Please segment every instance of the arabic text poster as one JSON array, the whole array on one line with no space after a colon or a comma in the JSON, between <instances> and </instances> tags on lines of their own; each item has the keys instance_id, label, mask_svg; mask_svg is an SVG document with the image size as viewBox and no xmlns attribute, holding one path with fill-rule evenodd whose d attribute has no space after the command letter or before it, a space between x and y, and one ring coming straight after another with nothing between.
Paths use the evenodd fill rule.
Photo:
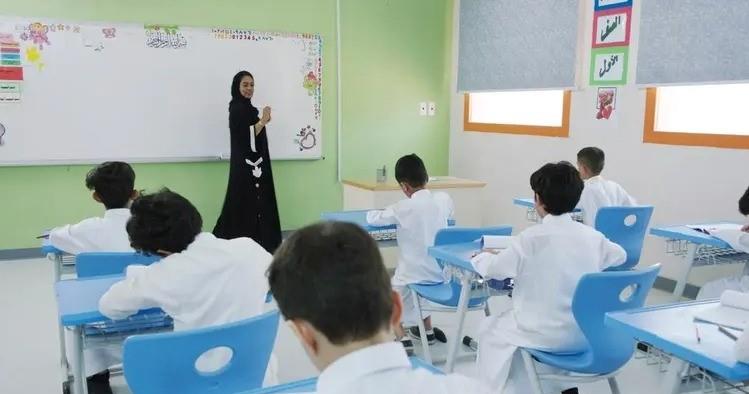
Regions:
<instances>
[{"instance_id":1,"label":"arabic text poster","mask_svg":"<svg viewBox=\"0 0 749 394\"><path fill-rule=\"evenodd\" d=\"M631 26L631 17L632 7L620 8L595 12L593 20L593 29L592 48L618 46L629 46Z\"/></svg>"},{"instance_id":2,"label":"arabic text poster","mask_svg":"<svg viewBox=\"0 0 749 394\"><path fill-rule=\"evenodd\" d=\"M595 0L594 9L597 11L605 10L614 8L623 7L631 7L634 0Z\"/></svg>"},{"instance_id":3,"label":"arabic text poster","mask_svg":"<svg viewBox=\"0 0 749 394\"><path fill-rule=\"evenodd\" d=\"M590 79L589 81L590 85L624 85L627 81L628 57L628 47L612 47L608 48L596 48L591 50Z\"/></svg>"}]
</instances>

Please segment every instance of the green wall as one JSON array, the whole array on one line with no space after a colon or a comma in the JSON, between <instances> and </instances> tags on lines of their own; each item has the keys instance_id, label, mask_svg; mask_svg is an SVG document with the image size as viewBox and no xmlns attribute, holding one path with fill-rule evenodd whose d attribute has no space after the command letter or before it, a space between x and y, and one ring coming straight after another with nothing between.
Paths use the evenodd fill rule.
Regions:
<instances>
[{"instance_id":1,"label":"green wall","mask_svg":"<svg viewBox=\"0 0 749 394\"><path fill-rule=\"evenodd\" d=\"M447 173L448 142L449 56L451 0L342 0L342 98L343 175L350 177L372 176L375 167L384 163L390 168L399 155L413 151L423 156L433 174ZM191 0L0 0L0 14L47 17L74 20L94 20L249 28L261 30L321 33L324 41L323 144L325 161L274 161L273 166L283 229L293 229L317 219L322 211L342 209L341 187L337 181L336 106L335 0L224 0L211 2ZM101 207L92 201L82 182L89 166L43 166L39 167L0 167L0 249L31 247L39 245L34 236L42 229L101 213ZM212 229L222 204L228 171L227 163L135 164L137 176L136 187L150 189L167 186L189 198L203 214L206 230ZM418 117L417 102L427 100L436 101L439 116Z\"/></svg>"}]
</instances>

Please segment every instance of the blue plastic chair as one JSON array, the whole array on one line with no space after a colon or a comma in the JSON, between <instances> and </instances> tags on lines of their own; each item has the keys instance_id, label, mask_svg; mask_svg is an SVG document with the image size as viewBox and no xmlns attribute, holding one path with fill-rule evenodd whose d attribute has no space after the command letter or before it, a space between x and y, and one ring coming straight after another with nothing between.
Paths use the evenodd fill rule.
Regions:
<instances>
[{"instance_id":1,"label":"blue plastic chair","mask_svg":"<svg viewBox=\"0 0 749 394\"><path fill-rule=\"evenodd\" d=\"M423 320L422 311L421 298L441 306L437 308L428 308L428 310L443 311L457 311L461 288L459 281L452 279L446 282L434 284L411 284L407 286L415 294L414 303L419 313L418 324L424 357L427 362L431 364L432 360ZM482 228L456 227L444 228L436 233L434 245L436 246L459 243L463 243L475 241L485 235L500 236L511 236L512 226L496 226ZM467 311L484 309L486 316L490 314L489 306L487 302L488 296L470 298ZM459 316L460 321L465 318L464 313ZM442 266L442 262L436 262ZM462 333L458 332L458 337Z\"/></svg>"},{"instance_id":2,"label":"blue plastic chair","mask_svg":"<svg viewBox=\"0 0 749 394\"><path fill-rule=\"evenodd\" d=\"M242 394L270 394L293 393L311 393L316 391L316 386L318 378L314 377L275 386L252 390ZM436 375L444 375L444 372L416 357L409 357L409 360L413 369L424 369Z\"/></svg>"},{"instance_id":3,"label":"blue plastic chair","mask_svg":"<svg viewBox=\"0 0 749 394\"><path fill-rule=\"evenodd\" d=\"M253 318L218 326L168 333L130 336L125 342L123 348L123 360L124 374L130 390L135 394L180 393L184 394L199 393L238 393L261 387L276 337L279 321L279 311L273 311ZM196 361L203 353L217 347L228 347L234 352L231 360L217 371L208 373L199 371L195 365Z\"/></svg>"},{"instance_id":4,"label":"blue plastic chair","mask_svg":"<svg viewBox=\"0 0 749 394\"><path fill-rule=\"evenodd\" d=\"M624 248L627 253L627 258L625 262L618 266L609 268L609 270L626 270L634 268L638 263L640 259L643 244L654 208L651 206L636 206L632 207L604 207L599 209L596 215L595 228L602 233L610 240L618 244ZM634 218L633 222L627 218Z\"/></svg>"},{"instance_id":5,"label":"blue plastic chair","mask_svg":"<svg viewBox=\"0 0 749 394\"><path fill-rule=\"evenodd\" d=\"M578 284L572 300L572 312L589 345L588 349L580 353L570 354L559 354L530 349L522 349L522 356L529 375L534 394L542 394L540 380L555 380L576 383L584 383L607 378L613 394L619 394L619 389L614 375L630 360L636 344L633 338L609 327L604 324L606 313L642 307L660 269L660 263L642 270L594 273L583 276ZM535 367L534 360L557 368L575 373L575 375L538 374Z\"/></svg>"},{"instance_id":6,"label":"blue plastic chair","mask_svg":"<svg viewBox=\"0 0 749 394\"><path fill-rule=\"evenodd\" d=\"M76 256L76 273L79 278L98 276L113 275L124 274L126 267L133 264L148 265L160 260L162 256L154 255L146 255L141 253L131 252L92 252L90 253L81 253Z\"/></svg>"}]
</instances>

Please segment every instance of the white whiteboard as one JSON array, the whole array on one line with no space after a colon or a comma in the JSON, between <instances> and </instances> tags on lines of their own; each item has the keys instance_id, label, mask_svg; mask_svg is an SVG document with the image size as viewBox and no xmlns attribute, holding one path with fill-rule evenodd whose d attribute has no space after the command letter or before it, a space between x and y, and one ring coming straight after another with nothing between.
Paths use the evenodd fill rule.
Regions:
<instances>
[{"instance_id":1,"label":"white whiteboard","mask_svg":"<svg viewBox=\"0 0 749 394\"><path fill-rule=\"evenodd\" d=\"M248 70L254 75L256 84L253 102L256 107L267 105L273 107L273 118L267 129L271 154L274 159L315 159L321 157L321 104L322 42L319 35L257 32L248 30L153 26L116 23L84 23L0 16L0 122L5 129L0 148L0 165L97 162L118 159L136 162L209 160L229 157L228 105L232 78L239 70ZM23 74L22 81L17 81L19 66Z\"/></svg>"}]
</instances>

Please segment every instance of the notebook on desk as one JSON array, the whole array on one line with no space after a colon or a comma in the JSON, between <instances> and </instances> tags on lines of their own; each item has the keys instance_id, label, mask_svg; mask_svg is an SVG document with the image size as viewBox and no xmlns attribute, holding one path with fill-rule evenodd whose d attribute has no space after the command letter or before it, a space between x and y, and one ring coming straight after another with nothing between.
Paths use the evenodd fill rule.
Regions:
<instances>
[{"instance_id":1,"label":"notebook on desk","mask_svg":"<svg viewBox=\"0 0 749 394\"><path fill-rule=\"evenodd\" d=\"M509 247L513 236L492 236L484 235L480 240L482 252L497 253Z\"/></svg>"},{"instance_id":2,"label":"notebook on desk","mask_svg":"<svg viewBox=\"0 0 749 394\"><path fill-rule=\"evenodd\" d=\"M701 311L694 315L694 320L709 323L742 331L749 325L749 294L731 290L727 290L722 295L719 304Z\"/></svg>"}]
</instances>

